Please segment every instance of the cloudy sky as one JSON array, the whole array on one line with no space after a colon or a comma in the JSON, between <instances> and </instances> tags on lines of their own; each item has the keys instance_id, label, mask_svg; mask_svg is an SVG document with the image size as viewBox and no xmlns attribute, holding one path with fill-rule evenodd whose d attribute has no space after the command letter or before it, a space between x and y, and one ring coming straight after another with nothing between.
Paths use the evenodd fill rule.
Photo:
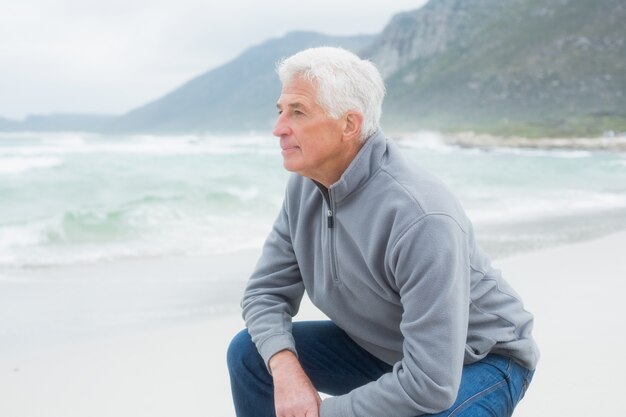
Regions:
<instances>
[{"instance_id":1,"label":"cloudy sky","mask_svg":"<svg viewBox=\"0 0 626 417\"><path fill-rule=\"evenodd\" d=\"M228 0L21 0L2 2L0 9L0 116L17 119L29 114L44 114L57 112L122 113L166 93L191 78L232 59L248 47L293 30L312 30L335 35L346 35L380 32L395 13L419 8L426 0L397 0L381 2L346 1L324 0L301 2L278 0L254 1Z\"/></svg>"}]
</instances>

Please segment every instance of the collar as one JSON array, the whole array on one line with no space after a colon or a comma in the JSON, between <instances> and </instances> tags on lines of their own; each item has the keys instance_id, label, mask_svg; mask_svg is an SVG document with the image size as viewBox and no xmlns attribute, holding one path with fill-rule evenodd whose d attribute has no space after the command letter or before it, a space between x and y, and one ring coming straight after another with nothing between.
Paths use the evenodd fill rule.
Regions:
<instances>
[{"instance_id":1,"label":"collar","mask_svg":"<svg viewBox=\"0 0 626 417\"><path fill-rule=\"evenodd\" d=\"M331 185L330 190L335 202L339 202L366 183L379 168L381 164L381 160L387 148L387 139L380 129L366 139L365 142L355 157L344 172L338 181Z\"/></svg>"}]
</instances>

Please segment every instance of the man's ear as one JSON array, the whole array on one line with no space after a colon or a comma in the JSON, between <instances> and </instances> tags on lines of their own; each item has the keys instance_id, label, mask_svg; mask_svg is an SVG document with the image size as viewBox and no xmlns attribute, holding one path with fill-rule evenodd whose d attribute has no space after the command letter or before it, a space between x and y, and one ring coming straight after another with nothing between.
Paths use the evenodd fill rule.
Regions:
<instances>
[{"instance_id":1,"label":"man's ear","mask_svg":"<svg viewBox=\"0 0 626 417\"><path fill-rule=\"evenodd\" d=\"M355 110L351 110L345 115L344 132L343 130L344 139L351 140L360 139L363 117L361 113Z\"/></svg>"}]
</instances>

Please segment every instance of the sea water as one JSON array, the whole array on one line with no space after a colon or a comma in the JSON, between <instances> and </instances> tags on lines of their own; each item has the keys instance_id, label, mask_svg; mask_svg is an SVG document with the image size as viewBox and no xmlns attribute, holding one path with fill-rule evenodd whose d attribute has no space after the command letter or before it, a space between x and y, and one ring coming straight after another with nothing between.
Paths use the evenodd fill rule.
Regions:
<instances>
[{"instance_id":1,"label":"sea water","mask_svg":"<svg viewBox=\"0 0 626 417\"><path fill-rule=\"evenodd\" d=\"M270 139L258 137L230 138L204 138L193 136L169 137L121 137L111 138L68 134L3 136L0 140L0 267L28 267L68 265L128 258L211 254L258 246L281 200L281 189L286 177Z\"/></svg>"},{"instance_id":2,"label":"sea water","mask_svg":"<svg viewBox=\"0 0 626 417\"><path fill-rule=\"evenodd\" d=\"M185 269L186 259L237 259L238 253L257 253L281 206L288 173L284 171L277 139L269 135L217 136L205 135L165 136L104 136L75 133L4 133L0 135L0 338L4 345L26 334L57 333L77 334L95 328L123 326L132 323L157 322L172 318L205 317L219 313L221 305L236 311L241 287L246 278L198 271L184 279L163 272L157 276L136 266L132 275L127 266L115 269L119 262L169 260L172 271ZM502 148L486 150L447 146L437 133L419 133L396 140L409 163L423 166L442 179L461 201L475 227L478 241L495 259L520 252L590 238L626 228L626 154L577 150L549 150ZM77 278L71 268L91 268L99 273Z\"/></svg>"},{"instance_id":3,"label":"sea water","mask_svg":"<svg viewBox=\"0 0 626 417\"><path fill-rule=\"evenodd\" d=\"M277 139L268 136L213 137L196 136L154 137L150 136L106 137L82 134L1 134L0 139L0 269L68 265L131 258L215 254L259 247L279 209L288 175L283 169ZM416 135L397 141L410 163L423 165L442 179L460 199L478 231L478 238L494 257L608 232L626 226L626 158L625 154L574 150L531 150L502 148L495 150L464 149L444 145L434 133Z\"/></svg>"}]
</instances>

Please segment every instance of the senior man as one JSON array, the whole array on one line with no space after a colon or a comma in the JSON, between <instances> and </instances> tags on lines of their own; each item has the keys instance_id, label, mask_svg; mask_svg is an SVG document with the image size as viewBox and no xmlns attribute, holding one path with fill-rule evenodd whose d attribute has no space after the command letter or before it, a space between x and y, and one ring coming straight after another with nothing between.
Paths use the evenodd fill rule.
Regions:
<instances>
[{"instance_id":1,"label":"senior man","mask_svg":"<svg viewBox=\"0 0 626 417\"><path fill-rule=\"evenodd\" d=\"M384 87L380 74L372 64L343 49L325 47L304 50L279 63L278 71L283 87L277 104L278 117L273 134L279 138L285 168L294 173L289 179L283 205L244 293L242 305L247 328L234 337L227 355L236 412L238 417L395 417L425 415L449 416L509 416L530 383L539 355L531 333L533 318L475 241L473 229L461 206L440 181L419 167L407 165L396 145L381 133L379 126ZM305 290L314 304L329 317L330 321L292 322ZM318 391L331 395L322 401Z\"/></svg>"}]
</instances>

